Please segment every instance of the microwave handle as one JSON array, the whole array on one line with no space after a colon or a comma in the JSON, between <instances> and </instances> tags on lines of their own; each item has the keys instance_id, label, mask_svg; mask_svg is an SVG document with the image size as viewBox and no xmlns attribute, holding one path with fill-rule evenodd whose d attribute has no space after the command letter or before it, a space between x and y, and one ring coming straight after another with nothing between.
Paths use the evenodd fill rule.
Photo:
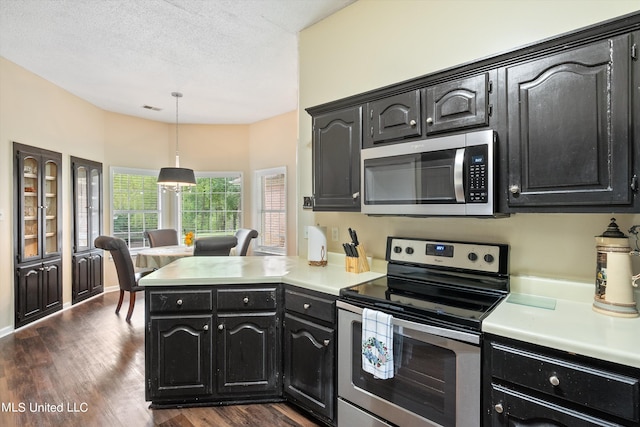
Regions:
<instances>
[{"instance_id":1,"label":"microwave handle","mask_svg":"<svg viewBox=\"0 0 640 427\"><path fill-rule=\"evenodd\" d=\"M464 185L464 181L463 176L464 168L465 148L460 148L456 150L454 165L454 189L456 201L458 203L465 203Z\"/></svg>"}]
</instances>

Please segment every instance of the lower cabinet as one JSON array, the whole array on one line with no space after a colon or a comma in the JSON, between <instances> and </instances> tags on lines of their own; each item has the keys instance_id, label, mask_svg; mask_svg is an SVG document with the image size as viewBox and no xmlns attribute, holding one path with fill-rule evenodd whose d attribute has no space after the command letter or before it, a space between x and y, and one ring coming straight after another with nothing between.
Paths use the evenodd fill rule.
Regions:
<instances>
[{"instance_id":1,"label":"lower cabinet","mask_svg":"<svg viewBox=\"0 0 640 427\"><path fill-rule=\"evenodd\" d=\"M307 411L326 423L335 424L336 386L336 349L335 298L299 288L289 287L285 290L284 348L284 388L285 396L288 400Z\"/></svg>"},{"instance_id":2,"label":"lower cabinet","mask_svg":"<svg viewBox=\"0 0 640 427\"><path fill-rule=\"evenodd\" d=\"M335 426L336 386L336 314L335 301L337 297L289 285L273 284L198 286L154 286L145 288L145 360L146 400L152 402L152 407L160 407L282 401L286 399L323 423Z\"/></svg>"},{"instance_id":3,"label":"lower cabinet","mask_svg":"<svg viewBox=\"0 0 640 427\"><path fill-rule=\"evenodd\" d=\"M62 309L62 270L60 257L49 260L22 264L16 268L15 313L15 327L23 326L35 320Z\"/></svg>"},{"instance_id":4,"label":"lower cabinet","mask_svg":"<svg viewBox=\"0 0 640 427\"><path fill-rule=\"evenodd\" d=\"M101 251L93 251L85 253L75 254L72 257L73 270L72 285L72 303L77 303L87 298L98 294L103 291L103 257Z\"/></svg>"},{"instance_id":5,"label":"lower cabinet","mask_svg":"<svg viewBox=\"0 0 640 427\"><path fill-rule=\"evenodd\" d=\"M277 312L280 286L260 287L235 285L232 289L212 286L208 287L148 287L145 291L146 338L145 347L146 400L159 407L177 405L271 401L282 400L280 324L280 318Z\"/></svg>"},{"instance_id":6,"label":"lower cabinet","mask_svg":"<svg viewBox=\"0 0 640 427\"><path fill-rule=\"evenodd\" d=\"M485 414L484 425L491 426L621 426L636 426L640 424L640 369L604 362L518 341L490 336L484 345L484 400Z\"/></svg>"}]
</instances>

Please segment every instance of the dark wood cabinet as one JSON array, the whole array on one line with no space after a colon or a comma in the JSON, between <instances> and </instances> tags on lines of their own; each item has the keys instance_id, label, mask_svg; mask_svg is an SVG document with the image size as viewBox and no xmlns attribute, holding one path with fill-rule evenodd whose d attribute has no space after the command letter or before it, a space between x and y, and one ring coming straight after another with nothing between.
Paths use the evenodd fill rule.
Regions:
<instances>
[{"instance_id":1,"label":"dark wood cabinet","mask_svg":"<svg viewBox=\"0 0 640 427\"><path fill-rule=\"evenodd\" d=\"M16 209L14 216L15 247L15 326L20 327L62 308L61 212L61 174L62 154L14 142L14 205Z\"/></svg>"},{"instance_id":2,"label":"dark wood cabinet","mask_svg":"<svg viewBox=\"0 0 640 427\"><path fill-rule=\"evenodd\" d=\"M213 393L213 349L214 341L213 322L213 292L209 289L188 289L146 288L145 293L145 319L146 323L145 354L146 399L158 405L167 402L186 402L196 399L211 397Z\"/></svg>"},{"instance_id":3,"label":"dark wood cabinet","mask_svg":"<svg viewBox=\"0 0 640 427\"><path fill-rule=\"evenodd\" d=\"M313 185L313 209L317 211L360 211L360 152L362 144L362 107L358 106L345 109L313 115L312 163Z\"/></svg>"},{"instance_id":4,"label":"dark wood cabinet","mask_svg":"<svg viewBox=\"0 0 640 427\"><path fill-rule=\"evenodd\" d=\"M586 426L637 425L640 421L640 373L639 369L596 360L535 345L498 337L490 337L484 344L484 365L485 425L498 426L532 425L569 426Z\"/></svg>"},{"instance_id":5,"label":"dark wood cabinet","mask_svg":"<svg viewBox=\"0 0 640 427\"><path fill-rule=\"evenodd\" d=\"M383 143L422 136L422 106L420 89L407 92L367 103L365 113L365 121L363 143L363 148L368 148Z\"/></svg>"},{"instance_id":6,"label":"dark wood cabinet","mask_svg":"<svg viewBox=\"0 0 640 427\"><path fill-rule=\"evenodd\" d=\"M150 370L147 374L147 400L170 399L188 399L194 397L212 395L212 318L210 314L200 315L171 315L152 317L150 321L150 332L147 336L148 340L147 344L152 350L149 355L148 366Z\"/></svg>"},{"instance_id":7,"label":"dark wood cabinet","mask_svg":"<svg viewBox=\"0 0 640 427\"><path fill-rule=\"evenodd\" d=\"M630 130L631 36L626 34L504 68L507 108L508 188L508 203L511 208L552 207L557 211L569 210L573 207L605 207L628 206L633 202L632 169L633 136Z\"/></svg>"},{"instance_id":8,"label":"dark wood cabinet","mask_svg":"<svg viewBox=\"0 0 640 427\"><path fill-rule=\"evenodd\" d=\"M284 391L287 399L325 422L335 424L335 409L337 392L336 387L336 352L335 297L293 287L288 287L285 292L284 348Z\"/></svg>"},{"instance_id":9,"label":"dark wood cabinet","mask_svg":"<svg viewBox=\"0 0 640 427\"><path fill-rule=\"evenodd\" d=\"M145 310L147 327L145 345L146 399L158 407L179 404L252 402L281 400L282 391L281 368L281 347L280 316L277 309L281 285L270 286L250 285L230 288L211 286L189 286L187 290L179 287L149 287L145 289Z\"/></svg>"},{"instance_id":10,"label":"dark wood cabinet","mask_svg":"<svg viewBox=\"0 0 640 427\"><path fill-rule=\"evenodd\" d=\"M250 397L254 399L264 396L271 397L280 396L282 387L280 368L281 364L280 337L280 317L277 310L278 287L258 288L235 287L228 289L217 289L217 309L216 318L217 330L216 361L217 393L225 398Z\"/></svg>"},{"instance_id":11,"label":"dark wood cabinet","mask_svg":"<svg viewBox=\"0 0 640 427\"><path fill-rule=\"evenodd\" d=\"M474 76L433 85L424 89L425 94L426 134L431 135L444 132L479 127L488 126L493 103L490 103L490 94L494 94L493 87L496 77L496 70Z\"/></svg>"},{"instance_id":12,"label":"dark wood cabinet","mask_svg":"<svg viewBox=\"0 0 640 427\"><path fill-rule=\"evenodd\" d=\"M73 266L72 285L72 304L103 292L103 256L102 251L96 249L94 245L95 238L102 234L102 163L71 156L71 168L73 203L73 245L72 262Z\"/></svg>"}]
</instances>

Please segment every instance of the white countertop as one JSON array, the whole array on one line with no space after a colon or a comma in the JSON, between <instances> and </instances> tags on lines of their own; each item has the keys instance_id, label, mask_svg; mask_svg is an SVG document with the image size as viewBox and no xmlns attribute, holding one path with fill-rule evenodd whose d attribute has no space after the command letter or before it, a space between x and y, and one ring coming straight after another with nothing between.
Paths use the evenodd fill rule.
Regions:
<instances>
[{"instance_id":1,"label":"white countertop","mask_svg":"<svg viewBox=\"0 0 640 427\"><path fill-rule=\"evenodd\" d=\"M330 254L329 265L323 267L309 266L307 260L299 257L267 256L231 256L227 257L205 256L181 258L142 278L139 283L144 287L157 286L177 286L200 285L264 283L283 283L300 286L308 289L338 296L340 289L378 278L386 274L378 272L349 273L345 271L344 262L344 256Z\"/></svg>"},{"instance_id":2,"label":"white countertop","mask_svg":"<svg viewBox=\"0 0 640 427\"><path fill-rule=\"evenodd\" d=\"M593 284L559 281L548 279L511 276L511 295L496 308L482 323L482 331L490 333L582 355L640 368L640 318L620 318L598 313L592 310L592 304L595 288ZM521 299L520 303L513 302Z\"/></svg>"}]
</instances>

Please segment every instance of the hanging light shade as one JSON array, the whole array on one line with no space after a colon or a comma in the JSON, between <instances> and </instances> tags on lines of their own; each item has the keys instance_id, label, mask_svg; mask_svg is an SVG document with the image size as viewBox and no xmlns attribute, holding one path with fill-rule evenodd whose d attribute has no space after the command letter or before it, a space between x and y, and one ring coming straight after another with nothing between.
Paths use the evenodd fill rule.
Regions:
<instances>
[{"instance_id":1,"label":"hanging light shade","mask_svg":"<svg viewBox=\"0 0 640 427\"><path fill-rule=\"evenodd\" d=\"M181 168L179 162L179 149L178 126L178 99L183 96L180 92L173 92L170 94L176 98L176 144L175 167L167 167L161 168L157 181L157 184L165 191L172 191L178 193L185 187L190 187L196 185L195 175L193 169Z\"/></svg>"}]
</instances>

